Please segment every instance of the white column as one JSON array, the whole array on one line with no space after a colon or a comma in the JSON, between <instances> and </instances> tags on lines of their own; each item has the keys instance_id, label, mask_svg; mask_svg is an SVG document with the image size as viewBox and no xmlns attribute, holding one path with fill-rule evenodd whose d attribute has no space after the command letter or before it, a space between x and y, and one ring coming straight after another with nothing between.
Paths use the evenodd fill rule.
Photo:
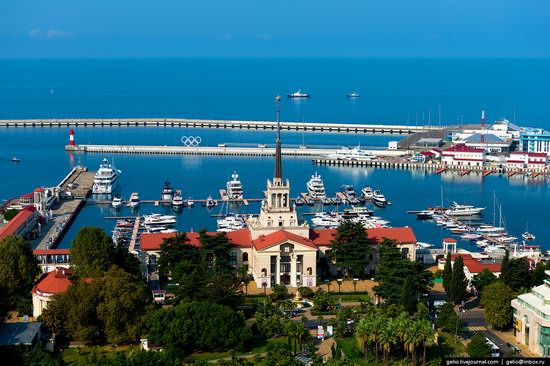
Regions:
<instances>
[{"instance_id":1,"label":"white column","mask_svg":"<svg viewBox=\"0 0 550 366\"><path fill-rule=\"evenodd\" d=\"M276 284L280 284L280 257L279 254L276 258L276 265L275 276Z\"/></svg>"},{"instance_id":2,"label":"white column","mask_svg":"<svg viewBox=\"0 0 550 366\"><path fill-rule=\"evenodd\" d=\"M297 273L296 268L297 256L293 253L291 257L291 266L290 279L290 283L291 287L297 287L296 275Z\"/></svg>"}]
</instances>

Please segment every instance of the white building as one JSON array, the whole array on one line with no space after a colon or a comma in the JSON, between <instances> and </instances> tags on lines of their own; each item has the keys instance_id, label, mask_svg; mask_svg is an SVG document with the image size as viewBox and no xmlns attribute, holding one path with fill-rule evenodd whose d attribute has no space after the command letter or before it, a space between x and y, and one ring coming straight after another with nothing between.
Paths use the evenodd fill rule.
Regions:
<instances>
[{"instance_id":1,"label":"white building","mask_svg":"<svg viewBox=\"0 0 550 366\"><path fill-rule=\"evenodd\" d=\"M512 171L524 171L526 170L532 172L545 172L547 169L548 159L546 153L520 152L512 152L507 159L506 164L507 170Z\"/></svg>"},{"instance_id":2,"label":"white building","mask_svg":"<svg viewBox=\"0 0 550 366\"><path fill-rule=\"evenodd\" d=\"M442 152L441 157L442 164L450 166L461 167L480 167L484 166L485 160L485 149L476 148L468 147L463 144L458 144L446 149Z\"/></svg>"},{"instance_id":3,"label":"white building","mask_svg":"<svg viewBox=\"0 0 550 366\"><path fill-rule=\"evenodd\" d=\"M43 311L47 308L48 303L52 300L53 296L60 293L65 292L72 283L69 278L71 271L65 268L58 268L44 275L43 276L32 289L33 311L33 315L35 318L41 315Z\"/></svg>"},{"instance_id":4,"label":"white building","mask_svg":"<svg viewBox=\"0 0 550 366\"><path fill-rule=\"evenodd\" d=\"M529 350L538 355L544 357L550 357L550 271L546 271L546 278L544 284L533 288L531 292L519 295L516 299L512 300L512 304L514 315L514 335L519 343L528 346Z\"/></svg>"}]
</instances>

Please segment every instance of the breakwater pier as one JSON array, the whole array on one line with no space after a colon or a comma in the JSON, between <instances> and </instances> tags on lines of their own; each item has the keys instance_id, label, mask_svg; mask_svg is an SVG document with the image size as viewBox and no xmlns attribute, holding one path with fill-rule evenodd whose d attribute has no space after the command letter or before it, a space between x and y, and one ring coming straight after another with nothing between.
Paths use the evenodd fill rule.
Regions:
<instances>
[{"instance_id":1,"label":"breakwater pier","mask_svg":"<svg viewBox=\"0 0 550 366\"><path fill-rule=\"evenodd\" d=\"M39 119L17 120L0 120L0 127L175 127L221 129L254 130L275 130L277 123L273 121L255 121L221 120L168 118L140 118L98 119ZM289 131L344 133L378 134L385 135L405 135L420 132L443 130L439 126L415 126L396 124L359 124L315 122L281 122L281 129Z\"/></svg>"}]
</instances>

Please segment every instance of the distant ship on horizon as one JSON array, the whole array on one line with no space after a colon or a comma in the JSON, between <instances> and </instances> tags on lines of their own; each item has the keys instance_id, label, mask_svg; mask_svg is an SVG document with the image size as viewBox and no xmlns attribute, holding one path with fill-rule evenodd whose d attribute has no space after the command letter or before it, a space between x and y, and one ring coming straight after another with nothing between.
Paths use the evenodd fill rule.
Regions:
<instances>
[{"instance_id":1,"label":"distant ship on horizon","mask_svg":"<svg viewBox=\"0 0 550 366\"><path fill-rule=\"evenodd\" d=\"M293 93L287 94L287 97L290 98L309 98L310 96L309 94L305 93L301 93L301 92L300 88L298 91Z\"/></svg>"}]
</instances>

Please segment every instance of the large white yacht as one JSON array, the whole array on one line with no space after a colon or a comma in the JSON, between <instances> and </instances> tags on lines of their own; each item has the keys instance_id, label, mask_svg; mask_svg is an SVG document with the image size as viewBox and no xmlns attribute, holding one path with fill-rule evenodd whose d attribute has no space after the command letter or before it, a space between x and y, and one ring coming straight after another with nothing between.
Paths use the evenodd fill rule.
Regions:
<instances>
[{"instance_id":1,"label":"large white yacht","mask_svg":"<svg viewBox=\"0 0 550 366\"><path fill-rule=\"evenodd\" d=\"M455 202L453 202L452 206L447 211L446 209L445 214L452 216L470 216L479 215L486 208L481 208L470 205L462 205Z\"/></svg>"},{"instance_id":2,"label":"large white yacht","mask_svg":"<svg viewBox=\"0 0 550 366\"><path fill-rule=\"evenodd\" d=\"M170 202L172 199L174 194L173 190L169 181L167 181L166 180L165 185L162 191L161 198L162 201Z\"/></svg>"},{"instance_id":3,"label":"large white yacht","mask_svg":"<svg viewBox=\"0 0 550 366\"><path fill-rule=\"evenodd\" d=\"M121 171L116 169L107 159L103 159L102 163L99 168L94 177L94 183L92 189L92 194L111 194L115 189L118 184L118 179Z\"/></svg>"},{"instance_id":4,"label":"large white yacht","mask_svg":"<svg viewBox=\"0 0 550 366\"><path fill-rule=\"evenodd\" d=\"M322 199L326 197L326 194L323 180L321 179L321 175L317 174L317 172L316 172L307 183L307 188L309 196L313 198L314 199Z\"/></svg>"},{"instance_id":5,"label":"large white yacht","mask_svg":"<svg viewBox=\"0 0 550 366\"><path fill-rule=\"evenodd\" d=\"M360 148L360 144L352 149L347 148L343 148L325 156L331 159L341 160L364 161L369 161L374 159L374 156L366 150Z\"/></svg>"},{"instance_id":6,"label":"large white yacht","mask_svg":"<svg viewBox=\"0 0 550 366\"><path fill-rule=\"evenodd\" d=\"M293 93L287 94L287 97L290 98L309 98L310 96L310 95L306 93L302 93L300 89L298 91Z\"/></svg>"},{"instance_id":7,"label":"large white yacht","mask_svg":"<svg viewBox=\"0 0 550 366\"><path fill-rule=\"evenodd\" d=\"M237 172L233 172L232 176L232 180L228 181L226 185L228 198L231 200L239 200L243 199L243 189L241 181L239 180L239 176Z\"/></svg>"}]
</instances>

